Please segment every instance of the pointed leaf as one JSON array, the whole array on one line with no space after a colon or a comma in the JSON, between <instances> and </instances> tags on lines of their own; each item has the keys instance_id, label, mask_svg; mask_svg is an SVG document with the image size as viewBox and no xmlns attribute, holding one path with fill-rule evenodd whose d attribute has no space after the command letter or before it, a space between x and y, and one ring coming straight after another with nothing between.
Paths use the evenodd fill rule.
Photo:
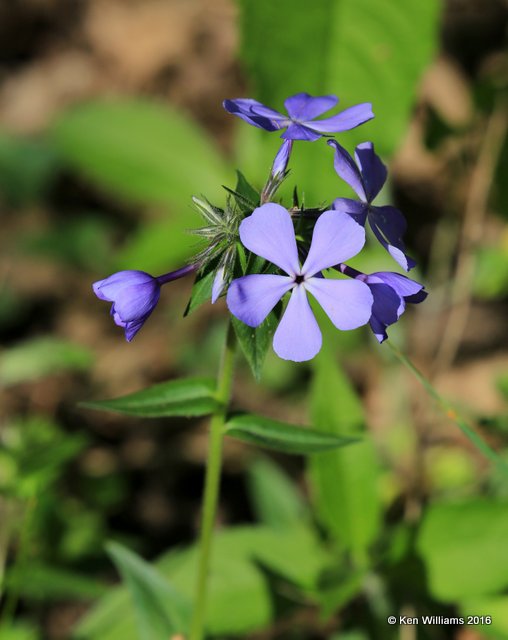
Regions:
<instances>
[{"instance_id":1,"label":"pointed leaf","mask_svg":"<svg viewBox=\"0 0 508 640\"><path fill-rule=\"evenodd\" d=\"M287 453L296 454L311 454L341 447L358 442L358 438L341 437L321 432L308 428L294 425L251 414L240 414L230 418L225 426L225 434L244 441Z\"/></svg>"},{"instance_id":2,"label":"pointed leaf","mask_svg":"<svg viewBox=\"0 0 508 640\"><path fill-rule=\"evenodd\" d=\"M205 415L213 412L220 405L215 398L215 383L212 379L200 378L192 378L188 379L174 380L158 384L146 389L132 393L122 397L106 400L81 403L83 407L93 409L110 411L142 417L197 416Z\"/></svg>"},{"instance_id":3,"label":"pointed leaf","mask_svg":"<svg viewBox=\"0 0 508 640\"><path fill-rule=\"evenodd\" d=\"M107 549L129 589L134 606L140 640L159 640L173 634L187 631L190 611L190 602L176 590L156 569L131 551L119 544L111 542L107 545Z\"/></svg>"},{"instance_id":4,"label":"pointed leaf","mask_svg":"<svg viewBox=\"0 0 508 640\"><path fill-rule=\"evenodd\" d=\"M261 377L262 369L268 348L269 348L273 334L277 325L277 319L275 313L271 312L265 320L256 328L250 327L233 316L231 318L234 329L240 345L243 352L254 376L258 382Z\"/></svg>"},{"instance_id":5,"label":"pointed leaf","mask_svg":"<svg viewBox=\"0 0 508 640\"><path fill-rule=\"evenodd\" d=\"M193 286L190 299L184 313L184 317L190 314L204 303L211 300L213 283L215 276L215 271L213 270L203 275L197 275Z\"/></svg>"}]
</instances>

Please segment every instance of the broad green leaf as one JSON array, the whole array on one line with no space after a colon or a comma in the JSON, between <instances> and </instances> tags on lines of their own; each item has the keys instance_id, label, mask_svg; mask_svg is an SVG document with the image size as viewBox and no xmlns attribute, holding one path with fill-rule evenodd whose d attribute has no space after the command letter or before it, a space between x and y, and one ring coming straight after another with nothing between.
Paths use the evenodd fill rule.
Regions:
<instances>
[{"instance_id":1,"label":"broad green leaf","mask_svg":"<svg viewBox=\"0 0 508 640\"><path fill-rule=\"evenodd\" d=\"M428 508L421 527L417 543L419 553L426 565L430 590L435 597L446 602L462 600L493 594L508 587L508 547L506 543L508 535L508 503L484 498L453 504L436 504Z\"/></svg>"},{"instance_id":2,"label":"broad green leaf","mask_svg":"<svg viewBox=\"0 0 508 640\"><path fill-rule=\"evenodd\" d=\"M21 138L0 132L0 191L4 199L15 205L22 205L40 197L53 181L59 167L58 159L54 150L47 141Z\"/></svg>"},{"instance_id":3,"label":"broad green leaf","mask_svg":"<svg viewBox=\"0 0 508 640\"><path fill-rule=\"evenodd\" d=\"M81 346L57 338L45 337L31 339L5 350L0 353L0 384L10 385L38 379L56 373L64 371L84 371L90 368L93 362L93 356L89 350Z\"/></svg>"},{"instance_id":4,"label":"broad green leaf","mask_svg":"<svg viewBox=\"0 0 508 640\"><path fill-rule=\"evenodd\" d=\"M215 272L211 271L203 276L197 276L191 292L191 297L183 316L187 316L204 303L211 300L212 290Z\"/></svg>"},{"instance_id":5,"label":"broad green leaf","mask_svg":"<svg viewBox=\"0 0 508 640\"><path fill-rule=\"evenodd\" d=\"M350 148L362 141L373 140L379 153L388 157L392 155L406 129L422 74L437 50L440 2L436 0L327 0L311 4L303 0L281 0L277 2L240 0L241 55L253 89L244 97L252 97L277 110L283 110L283 102L288 96L303 91L314 95L335 94L341 98L340 109L364 102L372 102L376 118L351 132L339 134L343 143ZM312 144L300 145L293 152L290 164L293 174L312 204L337 196L340 182L332 168L332 151L326 148L322 140ZM257 180L265 179L279 142L277 134L261 132L243 122L238 122L237 127L242 129L238 148L241 167ZM284 29L280 28L280 16L284 16Z\"/></svg>"},{"instance_id":6,"label":"broad green leaf","mask_svg":"<svg viewBox=\"0 0 508 640\"><path fill-rule=\"evenodd\" d=\"M379 465L374 447L368 438L358 445L312 457L309 461L309 472L314 502L319 518L330 534L355 555L359 562L363 559L367 549L376 540L381 524L381 506L378 490ZM311 393L311 412L313 423L317 428L336 437L357 436L363 432L364 417L361 404L348 379L327 351L323 350L314 361L314 374Z\"/></svg>"},{"instance_id":7,"label":"broad green leaf","mask_svg":"<svg viewBox=\"0 0 508 640\"><path fill-rule=\"evenodd\" d=\"M86 402L80 405L86 408L110 411L136 416L145 417L196 416L205 415L211 413L219 406L215 396L215 383L212 379L200 378L188 378L190 379L173 380L155 385L149 388L126 395L122 397L107 400Z\"/></svg>"},{"instance_id":8,"label":"broad green leaf","mask_svg":"<svg viewBox=\"0 0 508 640\"><path fill-rule=\"evenodd\" d=\"M140 202L177 205L184 208L187 215L191 210L191 194L204 192L210 197L220 194L220 186L226 176L224 161L205 132L195 123L173 108L137 99L124 100L96 101L74 107L60 116L53 129L53 138L63 157L97 184L122 197Z\"/></svg>"},{"instance_id":9,"label":"broad green leaf","mask_svg":"<svg viewBox=\"0 0 508 640\"><path fill-rule=\"evenodd\" d=\"M0 625L0 640L39 640L41 636L37 630L29 624L22 622L18 622L12 625L6 622Z\"/></svg>"},{"instance_id":10,"label":"broad green leaf","mask_svg":"<svg viewBox=\"0 0 508 640\"><path fill-rule=\"evenodd\" d=\"M128 587L135 609L138 631L140 640L159 640L177 632L181 633L187 631L190 614L190 604L156 569L132 552L117 543L108 543L107 549Z\"/></svg>"},{"instance_id":11,"label":"broad green leaf","mask_svg":"<svg viewBox=\"0 0 508 640\"><path fill-rule=\"evenodd\" d=\"M467 621L468 616L479 617L483 616L485 620L474 625L477 629L481 629L481 634L487 637L491 637L497 640L508 640L508 595L501 595L492 597L477 598L460 603L460 614ZM490 617L490 622L487 621L486 617Z\"/></svg>"},{"instance_id":12,"label":"broad green leaf","mask_svg":"<svg viewBox=\"0 0 508 640\"><path fill-rule=\"evenodd\" d=\"M58 600L71 598L81 600L91 600L104 594L106 589L96 580L69 570L32 562L13 568L8 574L6 581L7 587L16 591L20 596L32 600L47 602L51 600Z\"/></svg>"},{"instance_id":13,"label":"broad green leaf","mask_svg":"<svg viewBox=\"0 0 508 640\"><path fill-rule=\"evenodd\" d=\"M297 490L294 483L276 463L267 457L259 457L249 466L247 479L250 497L257 517L262 523L277 529L291 528L309 520L309 515L302 496Z\"/></svg>"},{"instance_id":14,"label":"broad green leaf","mask_svg":"<svg viewBox=\"0 0 508 640\"><path fill-rule=\"evenodd\" d=\"M346 446L358 442L358 438L344 437L318 431L308 428L281 422L264 417L250 414L240 414L229 419L225 426L225 434L243 441L255 444L275 450L293 454L310 454Z\"/></svg>"},{"instance_id":15,"label":"broad green leaf","mask_svg":"<svg viewBox=\"0 0 508 640\"><path fill-rule=\"evenodd\" d=\"M236 203L240 210L247 214L251 212L260 204L260 195L250 184L242 173L237 169L237 183L234 191L226 188L235 198Z\"/></svg>"},{"instance_id":16,"label":"broad green leaf","mask_svg":"<svg viewBox=\"0 0 508 640\"><path fill-rule=\"evenodd\" d=\"M231 318L233 326L241 348L256 380L261 379L262 370L267 351L270 346L272 337L276 327L277 321L275 313L271 312L263 322L256 328L248 326L233 316Z\"/></svg>"}]
</instances>

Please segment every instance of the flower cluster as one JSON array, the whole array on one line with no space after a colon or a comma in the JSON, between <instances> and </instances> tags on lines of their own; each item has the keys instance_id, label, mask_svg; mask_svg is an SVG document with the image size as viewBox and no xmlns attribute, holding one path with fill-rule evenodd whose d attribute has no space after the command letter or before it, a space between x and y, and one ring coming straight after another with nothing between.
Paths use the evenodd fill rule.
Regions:
<instances>
[{"instance_id":1,"label":"flower cluster","mask_svg":"<svg viewBox=\"0 0 508 640\"><path fill-rule=\"evenodd\" d=\"M240 321L251 327L258 327L272 312L281 317L273 337L273 348L282 359L305 361L314 357L321 348L322 336L309 301L309 295L320 305L335 327L341 330L350 330L368 324L380 343L387 338L387 327L395 323L404 311L407 303L419 303L427 297L423 285L401 274L393 272L362 273L345 263L361 251L366 241L365 225L368 221L375 237L402 268L408 272L417 263L407 255L403 239L406 223L402 213L394 207L373 205L387 178L387 170L370 142L358 144L353 158L331 135L362 125L374 116L369 103L356 105L330 117L318 118L338 104L338 97L331 95L314 97L300 92L284 101L287 114L282 114L252 99L225 100L223 108L253 126L269 131L282 131L283 142L274 160L268 180L260 193L255 192L240 173L237 188L229 191L228 205L223 209L200 199L193 199L206 224L195 232L205 240L206 246L189 266L155 278L141 271L122 271L94 284L94 291L100 299L112 302L111 313L116 324L124 328L126 338L129 342L143 325L159 300L161 285L196 271L208 278L212 303L225 293L228 309ZM339 177L353 189L359 199L337 198L325 209L304 209L296 206L289 210L273 201L274 195L288 173L287 169L295 141L318 141L323 136L334 150L334 168ZM289 294L285 310L279 302Z\"/></svg>"}]
</instances>

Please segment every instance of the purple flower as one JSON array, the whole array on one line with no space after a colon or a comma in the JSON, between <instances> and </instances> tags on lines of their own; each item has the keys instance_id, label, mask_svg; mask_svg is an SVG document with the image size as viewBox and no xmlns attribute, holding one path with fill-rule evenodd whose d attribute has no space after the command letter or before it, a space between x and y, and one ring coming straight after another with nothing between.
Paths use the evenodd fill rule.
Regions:
<instances>
[{"instance_id":1,"label":"purple flower","mask_svg":"<svg viewBox=\"0 0 508 640\"><path fill-rule=\"evenodd\" d=\"M99 299L112 302L111 313L116 324L124 329L126 340L130 342L141 328L157 304L160 296L160 288L162 284L175 280L195 271L199 267L196 265L190 265L158 277L154 277L144 271L130 270L120 271L103 280L98 281L93 284L93 291Z\"/></svg>"},{"instance_id":2,"label":"purple flower","mask_svg":"<svg viewBox=\"0 0 508 640\"><path fill-rule=\"evenodd\" d=\"M372 202L380 192L386 180L387 174L386 168L374 150L373 142L366 142L357 146L355 152L356 163L347 151L334 140L329 140L328 144L335 147L334 167L337 173L344 181L348 183L358 196L361 202L346 198L337 198L332 205L334 209L348 214L364 226L367 218L374 233L379 241L396 261L408 272L417 263L405 253L405 247L402 237L406 229L406 222L402 213L393 206L373 206Z\"/></svg>"},{"instance_id":3,"label":"purple flower","mask_svg":"<svg viewBox=\"0 0 508 640\"><path fill-rule=\"evenodd\" d=\"M249 326L256 327L263 321L285 293L291 291L291 296L274 336L273 345L275 351L281 358L298 362L311 359L320 351L322 340L321 333L307 298L307 291L314 296L336 327L342 330L354 329L369 322L373 298L368 286L358 280L349 281L322 278L321 271L350 258L360 251L365 241L365 230L345 214L333 211L327 211L321 214L315 225L311 245L303 267L299 262L297 245L292 220L288 211L278 204L267 203L257 209L240 224L240 239L246 248L278 266L288 275L262 274L248 275L235 280L230 285L227 296L227 304L232 314Z\"/></svg>"},{"instance_id":4,"label":"purple flower","mask_svg":"<svg viewBox=\"0 0 508 640\"><path fill-rule=\"evenodd\" d=\"M386 328L397 321L405 310L406 303L420 303L427 297L427 293L421 284L403 275L392 272L378 272L367 275L341 264L338 269L346 275L366 283L369 287L374 299L371 317L369 321L370 326L377 339L381 344L387 337Z\"/></svg>"},{"instance_id":5,"label":"purple flower","mask_svg":"<svg viewBox=\"0 0 508 640\"><path fill-rule=\"evenodd\" d=\"M274 179L279 179L285 175L290 157L292 149L293 144L293 140L285 140L282 144L277 153L274 159L271 171L271 177Z\"/></svg>"},{"instance_id":6,"label":"purple flower","mask_svg":"<svg viewBox=\"0 0 508 640\"><path fill-rule=\"evenodd\" d=\"M319 96L314 97L306 93L300 93L286 99L284 104L288 115L282 114L252 99L243 99L225 100L223 106L228 112L237 116L252 125L270 131L287 129L280 137L289 140L302 140L315 141L323 135L349 130L373 118L372 107L371 103L362 103L349 108L331 117L319 120L315 119L337 105L339 99L334 95Z\"/></svg>"}]
</instances>

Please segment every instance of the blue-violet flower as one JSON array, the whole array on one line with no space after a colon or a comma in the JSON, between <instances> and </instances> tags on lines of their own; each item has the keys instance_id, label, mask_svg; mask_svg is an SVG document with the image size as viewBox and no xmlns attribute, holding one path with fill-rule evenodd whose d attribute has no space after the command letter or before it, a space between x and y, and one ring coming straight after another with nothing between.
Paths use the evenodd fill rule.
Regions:
<instances>
[{"instance_id":1,"label":"blue-violet flower","mask_svg":"<svg viewBox=\"0 0 508 640\"><path fill-rule=\"evenodd\" d=\"M406 229L406 222L402 213L393 206L373 206L372 202L380 192L386 180L387 174L386 168L374 150L373 142L367 142L357 145L355 152L356 163L347 151L334 140L329 140L328 144L335 148L334 166L337 173L353 189L360 199L360 202L347 198L337 198L332 205L334 209L348 214L360 224L365 225L367 218L376 237L390 254L407 272L417 263L405 253L405 247L402 237Z\"/></svg>"},{"instance_id":2,"label":"blue-violet flower","mask_svg":"<svg viewBox=\"0 0 508 640\"><path fill-rule=\"evenodd\" d=\"M180 278L197 270L198 265L190 265L156 278L145 272L137 270L127 270L118 272L105 279L93 283L93 291L99 299L112 302L111 313L116 324L124 329L126 340L130 342L141 328L157 304L160 296L160 289L161 285Z\"/></svg>"},{"instance_id":3,"label":"blue-violet flower","mask_svg":"<svg viewBox=\"0 0 508 640\"><path fill-rule=\"evenodd\" d=\"M255 274L247 275L233 281L229 287L227 295L227 304L232 314L249 326L256 327L263 321L285 293L291 291L291 296L274 336L273 347L279 357L299 362L311 359L319 352L322 342L321 333L307 298L307 291L314 296L336 327L342 330L350 330L365 324L370 320L373 297L368 286L359 280L323 279L321 272L357 254L365 244L365 230L349 216L332 210L322 213L315 224L311 245L304 264L300 266L293 223L289 212L279 204L267 203L258 208L248 217L243 220L239 228L240 238L246 248L278 266L287 275L265 274Z\"/></svg>"},{"instance_id":4,"label":"blue-violet flower","mask_svg":"<svg viewBox=\"0 0 508 640\"><path fill-rule=\"evenodd\" d=\"M338 268L344 274L366 283L369 287L373 297L372 315L369 321L370 326L377 339L381 343L388 337L386 330L388 326L396 322L405 310L407 303L419 303L425 300L427 294L423 285L401 274L390 272L378 272L366 275L342 263Z\"/></svg>"},{"instance_id":5,"label":"blue-violet flower","mask_svg":"<svg viewBox=\"0 0 508 640\"><path fill-rule=\"evenodd\" d=\"M252 99L241 99L225 100L223 104L226 111L239 117L251 125L270 131L287 129L280 137L289 140L302 140L315 141L323 135L350 130L373 118L372 105L368 103L362 103L351 107L331 117L319 120L315 120L320 115L336 106L339 100L337 96L333 95L320 96L314 97L306 93L299 93L286 99L284 103L288 115L282 114Z\"/></svg>"}]
</instances>

